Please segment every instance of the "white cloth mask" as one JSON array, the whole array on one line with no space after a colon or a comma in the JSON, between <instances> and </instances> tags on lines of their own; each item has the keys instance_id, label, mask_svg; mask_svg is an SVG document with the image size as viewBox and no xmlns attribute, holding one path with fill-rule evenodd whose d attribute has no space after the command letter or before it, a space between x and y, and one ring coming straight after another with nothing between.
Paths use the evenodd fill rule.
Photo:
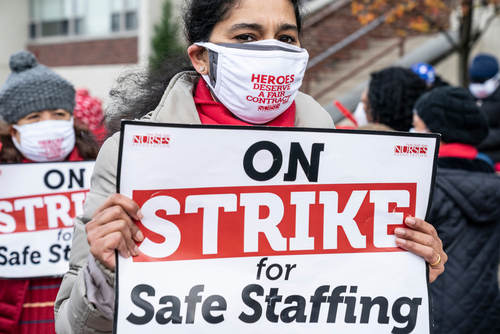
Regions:
<instances>
[{"instance_id":1,"label":"white cloth mask","mask_svg":"<svg viewBox=\"0 0 500 334\"><path fill-rule=\"evenodd\" d=\"M254 124L264 124L274 119L288 109L295 99L302 82L309 56L308 52L304 49L275 40L265 40L248 43L227 43L223 44L203 43L194 43L209 50L209 58L210 74L203 77L215 98L233 113L237 117L244 121Z\"/></svg>"},{"instance_id":2,"label":"white cloth mask","mask_svg":"<svg viewBox=\"0 0 500 334\"><path fill-rule=\"evenodd\" d=\"M368 124L369 123L367 117L366 112L364 109L364 104L363 102L359 102L353 114L353 116L356 120L357 122L357 126L360 127Z\"/></svg>"},{"instance_id":3,"label":"white cloth mask","mask_svg":"<svg viewBox=\"0 0 500 334\"><path fill-rule=\"evenodd\" d=\"M473 83L469 84L469 90L475 97L479 99L483 99L488 97L494 93L499 86L500 84L500 72L493 77L487 80L483 83Z\"/></svg>"},{"instance_id":4,"label":"white cloth mask","mask_svg":"<svg viewBox=\"0 0 500 334\"><path fill-rule=\"evenodd\" d=\"M18 143L16 138L12 137L13 142L17 149L28 159L37 162L42 162L63 161L75 147L75 134L73 124L73 117L69 120L49 120L21 125L12 125L20 134L20 143Z\"/></svg>"}]
</instances>

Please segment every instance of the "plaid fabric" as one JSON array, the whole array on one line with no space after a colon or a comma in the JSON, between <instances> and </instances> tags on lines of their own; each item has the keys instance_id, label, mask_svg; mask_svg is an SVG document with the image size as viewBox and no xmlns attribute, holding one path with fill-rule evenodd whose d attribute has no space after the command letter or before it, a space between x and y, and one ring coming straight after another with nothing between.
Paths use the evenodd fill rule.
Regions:
<instances>
[{"instance_id":1,"label":"plaid fabric","mask_svg":"<svg viewBox=\"0 0 500 334\"><path fill-rule=\"evenodd\" d=\"M32 279L30 280L22 308L21 315L15 334L29 334L33 333L40 334L51 334L55 333L54 314L54 305L57 294L63 278L45 278L41 279Z\"/></svg>"}]
</instances>

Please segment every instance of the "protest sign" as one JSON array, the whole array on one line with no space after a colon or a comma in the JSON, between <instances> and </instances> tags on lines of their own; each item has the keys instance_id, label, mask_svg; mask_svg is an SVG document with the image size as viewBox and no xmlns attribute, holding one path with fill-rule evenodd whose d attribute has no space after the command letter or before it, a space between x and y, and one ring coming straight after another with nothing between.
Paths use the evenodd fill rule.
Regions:
<instances>
[{"instance_id":1,"label":"protest sign","mask_svg":"<svg viewBox=\"0 0 500 334\"><path fill-rule=\"evenodd\" d=\"M431 329L427 267L423 259L397 247L393 233L407 215L425 218L434 178L438 135L286 128L169 125L127 121L122 124L118 177L118 192L136 201L145 217L137 224L146 238L139 246L141 255L127 259L118 255L114 333L145 331L149 333L308 333L313 331L347 333L429 333Z\"/></svg>"},{"instance_id":2,"label":"protest sign","mask_svg":"<svg viewBox=\"0 0 500 334\"><path fill-rule=\"evenodd\" d=\"M51 276L61 276L67 272L73 232L73 220L75 216L83 213L83 204L90 187L90 179L95 162L91 161L76 162L0 164L0 278L27 278Z\"/></svg>"}]
</instances>

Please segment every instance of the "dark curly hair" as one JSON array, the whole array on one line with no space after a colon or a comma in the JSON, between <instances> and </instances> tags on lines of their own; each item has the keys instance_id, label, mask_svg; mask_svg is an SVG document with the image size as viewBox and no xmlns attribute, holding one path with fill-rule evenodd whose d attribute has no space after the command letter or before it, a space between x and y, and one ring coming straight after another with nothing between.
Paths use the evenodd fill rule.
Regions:
<instances>
[{"instance_id":1,"label":"dark curly hair","mask_svg":"<svg viewBox=\"0 0 500 334\"><path fill-rule=\"evenodd\" d=\"M407 131L412 127L413 111L413 107L418 98L427 90L425 82L416 74L409 69L398 67L391 67L377 72L371 73L371 80L369 84L368 98L373 122L384 124L398 131Z\"/></svg>"},{"instance_id":2,"label":"dark curly hair","mask_svg":"<svg viewBox=\"0 0 500 334\"><path fill-rule=\"evenodd\" d=\"M108 108L106 120L108 137L120 130L121 119L138 119L156 108L159 103L164 92L173 77L180 72L187 70L194 70L186 52L182 54L169 54L164 56L161 66L155 71L129 71L118 79L116 88L110 91L111 102ZM230 14L230 10L240 5L241 0L187 0L183 8L183 18L186 38L190 44L202 41L208 41L216 24L228 18ZM300 9L302 0L289 0L293 5L296 18L299 36L302 28L302 20Z\"/></svg>"}]
</instances>

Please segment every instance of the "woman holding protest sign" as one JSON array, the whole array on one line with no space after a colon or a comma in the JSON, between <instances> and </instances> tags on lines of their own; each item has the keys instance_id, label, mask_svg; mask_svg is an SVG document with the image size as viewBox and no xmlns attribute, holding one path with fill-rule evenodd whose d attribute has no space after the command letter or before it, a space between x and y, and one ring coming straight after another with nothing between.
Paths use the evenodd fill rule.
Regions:
<instances>
[{"instance_id":1,"label":"woman holding protest sign","mask_svg":"<svg viewBox=\"0 0 500 334\"><path fill-rule=\"evenodd\" d=\"M5 123L5 129L0 135L0 163L20 163L95 160L99 148L97 144L83 138L83 130L88 135L90 131L74 128L72 115L75 104L75 90L70 83L45 66L38 64L34 55L24 50L10 56L10 67L12 72L5 83L0 89L0 115ZM55 333L53 307L55 298L62 280L58 277L53 278L19 279L0 280L0 333Z\"/></svg>"},{"instance_id":2,"label":"woman holding protest sign","mask_svg":"<svg viewBox=\"0 0 500 334\"><path fill-rule=\"evenodd\" d=\"M298 92L308 59L307 51L300 48L301 19L299 0L220 0L216 1L194 0L189 3L184 19L189 44L188 53L194 71L181 72L184 62L174 68L175 61L166 60L164 69L149 76L132 75L122 80L122 84L135 83L138 94L131 94L130 86L113 92L114 97L122 98L118 104L117 117L111 121L111 134L119 130L118 123L121 118L140 118L145 121L174 123L244 125L260 124L270 126L333 128L333 122L325 110L310 97ZM55 306L57 322L56 327L59 333L82 333L88 330L111 331L113 326L115 251L126 257L140 254L136 244L145 238L131 219L140 220L143 216L137 204L130 199L116 193L116 180L119 134L115 134L104 143L97 161L90 193L85 204L85 214L75 220L75 233L69 271L61 288ZM443 270L446 257L436 233L432 226L419 219L409 217L406 221L409 229L397 228L399 246L425 258L431 264L430 281L434 280ZM258 69L246 65L242 56L250 56L260 60ZM268 108L251 108L262 99L273 99ZM260 96L259 91L284 94Z\"/></svg>"}]
</instances>

